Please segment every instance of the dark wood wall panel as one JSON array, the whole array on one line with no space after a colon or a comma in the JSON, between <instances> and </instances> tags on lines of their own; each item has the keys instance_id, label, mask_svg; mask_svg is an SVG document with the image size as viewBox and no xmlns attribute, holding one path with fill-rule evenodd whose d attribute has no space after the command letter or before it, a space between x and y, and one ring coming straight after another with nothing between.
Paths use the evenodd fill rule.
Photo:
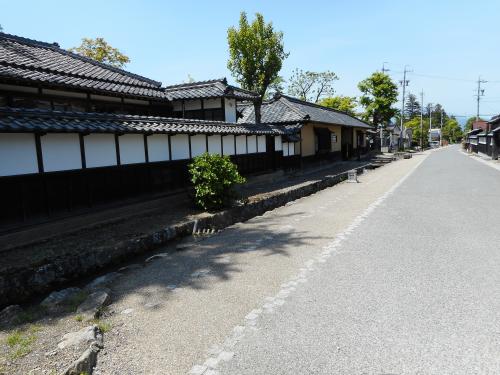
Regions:
<instances>
[{"instance_id":1,"label":"dark wood wall panel","mask_svg":"<svg viewBox=\"0 0 500 375\"><path fill-rule=\"evenodd\" d=\"M128 199L143 198L187 187L189 183L188 165L191 160L177 160L179 161L158 162L55 172L50 172L27 175L0 177L0 232L31 224L69 215L102 208ZM283 157L281 151L230 156L232 160L237 165L241 174L248 175L270 171L280 168L291 169L300 167L300 156Z\"/></svg>"}]
</instances>

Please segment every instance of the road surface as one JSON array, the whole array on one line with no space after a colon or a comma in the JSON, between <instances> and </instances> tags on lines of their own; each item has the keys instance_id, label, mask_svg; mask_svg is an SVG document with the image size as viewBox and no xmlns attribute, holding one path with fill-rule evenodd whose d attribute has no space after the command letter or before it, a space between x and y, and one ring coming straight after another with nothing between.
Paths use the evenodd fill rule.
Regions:
<instances>
[{"instance_id":1,"label":"road surface","mask_svg":"<svg viewBox=\"0 0 500 375\"><path fill-rule=\"evenodd\" d=\"M500 259L498 223L500 212L500 172L461 153L456 146L391 164L362 176L359 184L343 183L246 222L236 225L184 252L175 253L165 248L166 256L128 274L113 286L112 330L105 335L105 351L99 358L97 374L304 374L500 374Z\"/></svg>"},{"instance_id":2,"label":"road surface","mask_svg":"<svg viewBox=\"0 0 500 375\"><path fill-rule=\"evenodd\" d=\"M433 153L398 187L325 257L326 263L317 263L304 276L305 282L297 285L282 307L273 314L261 314L254 330L245 335L234 348L232 360L222 363L218 371L222 374L500 374L500 231L498 225L500 218L500 173L458 152L457 146Z\"/></svg>"}]
</instances>

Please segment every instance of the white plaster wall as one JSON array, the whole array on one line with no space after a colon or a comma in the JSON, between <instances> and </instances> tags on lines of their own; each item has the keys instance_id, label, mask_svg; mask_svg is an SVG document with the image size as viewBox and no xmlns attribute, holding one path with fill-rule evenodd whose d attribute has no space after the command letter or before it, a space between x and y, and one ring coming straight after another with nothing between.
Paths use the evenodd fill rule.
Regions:
<instances>
[{"instance_id":1,"label":"white plaster wall","mask_svg":"<svg viewBox=\"0 0 500 375\"><path fill-rule=\"evenodd\" d=\"M142 134L126 134L119 137L120 159L120 163L123 164L144 163L145 161L144 138Z\"/></svg>"},{"instance_id":2,"label":"white plaster wall","mask_svg":"<svg viewBox=\"0 0 500 375\"><path fill-rule=\"evenodd\" d=\"M261 136L257 136L258 148L258 152L266 152L266 136L264 135L259 135Z\"/></svg>"},{"instance_id":3,"label":"white plaster wall","mask_svg":"<svg viewBox=\"0 0 500 375\"><path fill-rule=\"evenodd\" d=\"M275 151L282 151L283 149L282 137L280 136L276 136L274 137L275 145Z\"/></svg>"},{"instance_id":4,"label":"white plaster wall","mask_svg":"<svg viewBox=\"0 0 500 375\"><path fill-rule=\"evenodd\" d=\"M248 153L256 153L257 151L257 136L255 135L250 135L252 136L248 136Z\"/></svg>"},{"instance_id":5,"label":"white plaster wall","mask_svg":"<svg viewBox=\"0 0 500 375\"><path fill-rule=\"evenodd\" d=\"M44 167L44 171L48 172L53 171L58 171L76 169L82 168L79 138L78 134L48 134L41 137L41 143Z\"/></svg>"},{"instance_id":6,"label":"white plaster wall","mask_svg":"<svg viewBox=\"0 0 500 375\"><path fill-rule=\"evenodd\" d=\"M199 135L195 135L191 136L191 151L192 157L194 157L202 154L206 152L207 151L206 146L206 136L203 134L197 134Z\"/></svg>"},{"instance_id":7,"label":"white plaster wall","mask_svg":"<svg viewBox=\"0 0 500 375\"><path fill-rule=\"evenodd\" d=\"M300 153L300 144L299 142L295 142L293 143L294 147L294 155L299 155Z\"/></svg>"},{"instance_id":8,"label":"white plaster wall","mask_svg":"<svg viewBox=\"0 0 500 375\"><path fill-rule=\"evenodd\" d=\"M176 111L182 111L182 101L173 101L172 104L173 110Z\"/></svg>"},{"instance_id":9,"label":"white plaster wall","mask_svg":"<svg viewBox=\"0 0 500 375\"><path fill-rule=\"evenodd\" d=\"M242 136L236 136L236 154L245 154L247 153L246 146L246 136L244 135Z\"/></svg>"},{"instance_id":10,"label":"white plaster wall","mask_svg":"<svg viewBox=\"0 0 500 375\"><path fill-rule=\"evenodd\" d=\"M168 135L164 134L155 134L147 137L148 147L148 156L150 162L163 161L169 161L169 152Z\"/></svg>"},{"instance_id":11,"label":"white plaster wall","mask_svg":"<svg viewBox=\"0 0 500 375\"><path fill-rule=\"evenodd\" d=\"M184 134L179 135L171 136L172 157L172 161L173 160L189 159L189 144L188 135Z\"/></svg>"},{"instance_id":12,"label":"white plaster wall","mask_svg":"<svg viewBox=\"0 0 500 375\"><path fill-rule=\"evenodd\" d=\"M0 133L0 176L4 176L34 173L38 173L38 167L34 134L8 133Z\"/></svg>"},{"instance_id":13,"label":"white plaster wall","mask_svg":"<svg viewBox=\"0 0 500 375\"><path fill-rule=\"evenodd\" d=\"M196 110L201 109L201 99L196 99L192 100L186 100L184 103L184 109L187 110Z\"/></svg>"},{"instance_id":14,"label":"white plaster wall","mask_svg":"<svg viewBox=\"0 0 500 375\"><path fill-rule=\"evenodd\" d=\"M84 137L84 143L86 164L87 168L107 166L113 166L117 164L115 139L114 134L90 134Z\"/></svg>"},{"instance_id":15,"label":"white plaster wall","mask_svg":"<svg viewBox=\"0 0 500 375\"><path fill-rule=\"evenodd\" d=\"M208 136L208 152L212 154L221 154L221 136L219 135L210 135L212 136Z\"/></svg>"},{"instance_id":16,"label":"white plaster wall","mask_svg":"<svg viewBox=\"0 0 500 375\"><path fill-rule=\"evenodd\" d=\"M222 104L221 98L213 98L211 99L204 99L204 108L206 109L221 108Z\"/></svg>"},{"instance_id":17,"label":"white plaster wall","mask_svg":"<svg viewBox=\"0 0 500 375\"><path fill-rule=\"evenodd\" d=\"M236 103L235 99L231 99L225 98L225 121L227 122L236 123Z\"/></svg>"},{"instance_id":18,"label":"white plaster wall","mask_svg":"<svg viewBox=\"0 0 500 375\"><path fill-rule=\"evenodd\" d=\"M289 155L289 151L288 142L283 142L282 145L283 152L283 156L287 156Z\"/></svg>"},{"instance_id":19,"label":"white plaster wall","mask_svg":"<svg viewBox=\"0 0 500 375\"><path fill-rule=\"evenodd\" d=\"M226 155L234 155L235 153L234 135L225 135L227 136L223 136L223 154Z\"/></svg>"}]
</instances>

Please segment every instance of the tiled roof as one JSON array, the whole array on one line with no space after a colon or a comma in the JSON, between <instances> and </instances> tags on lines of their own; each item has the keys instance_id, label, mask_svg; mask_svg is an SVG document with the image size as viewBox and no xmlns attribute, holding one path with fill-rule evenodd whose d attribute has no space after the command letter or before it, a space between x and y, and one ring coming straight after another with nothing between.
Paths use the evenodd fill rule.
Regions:
<instances>
[{"instance_id":1,"label":"tiled roof","mask_svg":"<svg viewBox=\"0 0 500 375\"><path fill-rule=\"evenodd\" d=\"M490 124L495 124L500 122L500 115L495 115L497 116L493 116L488 122Z\"/></svg>"},{"instance_id":2,"label":"tiled roof","mask_svg":"<svg viewBox=\"0 0 500 375\"><path fill-rule=\"evenodd\" d=\"M0 132L65 132L88 133L162 133L173 134L177 133L198 134L202 133L215 134L257 134L281 135L295 132L284 127L265 124L233 124L215 121L180 119L161 117L77 112L64 112L36 109L17 109L16 108L0 108Z\"/></svg>"},{"instance_id":3,"label":"tiled roof","mask_svg":"<svg viewBox=\"0 0 500 375\"><path fill-rule=\"evenodd\" d=\"M199 98L205 98L228 97L235 98L241 100L252 100L256 99L260 96L253 92L242 89L228 84L226 78L218 79L173 85L165 87L165 93L170 100L192 99Z\"/></svg>"},{"instance_id":4,"label":"tiled roof","mask_svg":"<svg viewBox=\"0 0 500 375\"><path fill-rule=\"evenodd\" d=\"M76 88L105 93L111 93L137 97L158 98L165 98L164 92L161 88L161 83L96 61L60 48L56 43L52 44L33 40L3 33L0 33L0 79L19 82L42 83L57 86Z\"/></svg>"},{"instance_id":5,"label":"tiled roof","mask_svg":"<svg viewBox=\"0 0 500 375\"><path fill-rule=\"evenodd\" d=\"M304 122L309 121L340 125L354 127L369 128L373 128L368 124L346 113L318 105L280 94L270 101L262 103L261 112L261 121L267 123L279 123ZM242 115L241 122L255 122L254 106L245 104L237 106Z\"/></svg>"}]
</instances>

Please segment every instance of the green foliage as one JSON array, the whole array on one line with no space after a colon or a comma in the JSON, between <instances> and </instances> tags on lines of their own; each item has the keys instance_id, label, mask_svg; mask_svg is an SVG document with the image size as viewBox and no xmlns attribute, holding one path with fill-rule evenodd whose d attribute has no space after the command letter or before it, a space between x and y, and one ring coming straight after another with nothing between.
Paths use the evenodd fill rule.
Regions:
<instances>
[{"instance_id":1,"label":"green foliage","mask_svg":"<svg viewBox=\"0 0 500 375\"><path fill-rule=\"evenodd\" d=\"M334 81L339 79L334 72L329 71L321 72L304 71L300 69L295 69L292 73L288 87L288 94L296 97L302 100L317 103L321 97L328 95L332 96L335 92L333 86Z\"/></svg>"},{"instance_id":2,"label":"green foliage","mask_svg":"<svg viewBox=\"0 0 500 375\"><path fill-rule=\"evenodd\" d=\"M457 120L453 118L448 118L444 124L443 125L442 133L443 139L444 139L451 143L456 143L462 139L463 137L463 132L461 127Z\"/></svg>"},{"instance_id":3,"label":"green foliage","mask_svg":"<svg viewBox=\"0 0 500 375\"><path fill-rule=\"evenodd\" d=\"M344 96L340 95L340 96L327 97L319 101L318 104L341 111L345 112L353 116L356 116L355 110L358 104L357 98L355 97Z\"/></svg>"},{"instance_id":4,"label":"green foliage","mask_svg":"<svg viewBox=\"0 0 500 375\"><path fill-rule=\"evenodd\" d=\"M428 119L423 119L422 127L423 131L421 131L421 126L420 117L415 117L410 120L404 123L405 129L412 129L412 137L414 145L420 145L421 139L422 134L423 136L423 146L427 148L428 142L429 123Z\"/></svg>"},{"instance_id":5,"label":"green foliage","mask_svg":"<svg viewBox=\"0 0 500 375\"><path fill-rule=\"evenodd\" d=\"M271 84L276 81L283 62L289 56L284 50L283 37L283 33L274 30L272 23L265 23L263 15L256 12L256 19L249 25L246 13L242 12L240 16L239 24L239 28L230 27L227 34L229 49L229 58L227 66L237 81L244 88L258 93L262 98L266 93L266 91Z\"/></svg>"},{"instance_id":6,"label":"green foliage","mask_svg":"<svg viewBox=\"0 0 500 375\"><path fill-rule=\"evenodd\" d=\"M412 119L415 117L420 116L421 112L421 106L415 95L410 93L407 98L405 104L405 109L404 113L407 119Z\"/></svg>"},{"instance_id":7,"label":"green foliage","mask_svg":"<svg viewBox=\"0 0 500 375\"><path fill-rule=\"evenodd\" d=\"M33 343L37 340L36 333L41 329L37 326L33 325L24 330L17 330L7 336L6 343L10 350L10 358L14 359L25 356L31 352Z\"/></svg>"},{"instance_id":8,"label":"green foliage","mask_svg":"<svg viewBox=\"0 0 500 375\"><path fill-rule=\"evenodd\" d=\"M102 320L97 319L93 321L95 322L94 323L102 333L106 333L110 331L112 327L110 323L101 321Z\"/></svg>"},{"instance_id":9,"label":"green foliage","mask_svg":"<svg viewBox=\"0 0 500 375\"><path fill-rule=\"evenodd\" d=\"M392 106L397 102L398 92L397 86L386 73L376 72L369 77L359 83L358 88L363 94L360 98L360 104L365 108L365 112L363 118L368 121L371 121L376 128L379 124L387 124L397 111Z\"/></svg>"},{"instance_id":10,"label":"green foliage","mask_svg":"<svg viewBox=\"0 0 500 375\"><path fill-rule=\"evenodd\" d=\"M102 38L98 38L94 39L90 38L83 38L80 46L69 49L71 51L90 58L100 62L105 63L118 68L122 68L130 61L129 57L110 45Z\"/></svg>"},{"instance_id":11,"label":"green foliage","mask_svg":"<svg viewBox=\"0 0 500 375\"><path fill-rule=\"evenodd\" d=\"M283 92L284 90L285 79L281 76L277 76L269 86L263 98L265 100L272 98L275 94Z\"/></svg>"},{"instance_id":12,"label":"green foliage","mask_svg":"<svg viewBox=\"0 0 500 375\"><path fill-rule=\"evenodd\" d=\"M245 182L245 178L240 175L235 164L233 164L228 156L223 156L215 154L205 153L195 158L189 166L189 170L195 191L195 201L197 205L206 210L218 209L224 206L230 198L234 197L233 188L235 184L240 184Z\"/></svg>"}]
</instances>

